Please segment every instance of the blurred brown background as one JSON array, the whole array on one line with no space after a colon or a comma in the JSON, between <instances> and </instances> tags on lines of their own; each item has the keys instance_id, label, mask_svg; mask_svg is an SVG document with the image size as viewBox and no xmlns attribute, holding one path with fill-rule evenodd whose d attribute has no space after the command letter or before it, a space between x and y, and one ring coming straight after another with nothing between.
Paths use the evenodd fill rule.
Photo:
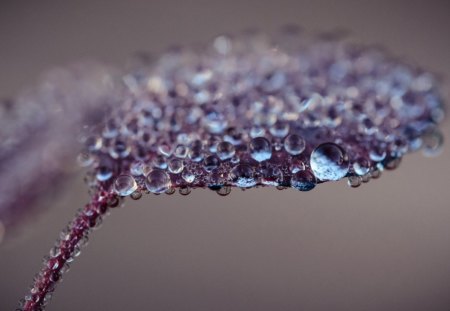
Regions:
<instances>
[{"instance_id":1,"label":"blurred brown background","mask_svg":"<svg viewBox=\"0 0 450 311\"><path fill-rule=\"evenodd\" d=\"M230 196L223 198L210 191L194 191L188 196L148 196L113 213L93 236L88 247L74 264L56 293L48 310L107 310L214 311L274 310L297 311L348 310L353 311L450 310L450 147L449 143L439 158L429 159L417 154L406 157L399 169L357 189L349 189L344 182L324 184L310 193L270 190L233 191ZM16 94L19 89L33 83L41 72L51 67L90 57L121 65L131 53L143 50L159 51L170 44L204 41L221 32L234 32L251 27L272 31L285 23L298 23L309 31L331 30L337 27L349 29L357 40L370 43L382 43L396 53L450 77L450 4L448 0L310 1L275 1L261 0L195 1L83 0L73 1L43 0L37 1L3 0L0 5L0 97ZM17 234L0 245L0 310L13 310L24 293L60 230L87 198L81 175L71 180L65 192L48 190L49 208L32 220ZM449 122L443 128L448 134Z\"/></svg>"}]
</instances>

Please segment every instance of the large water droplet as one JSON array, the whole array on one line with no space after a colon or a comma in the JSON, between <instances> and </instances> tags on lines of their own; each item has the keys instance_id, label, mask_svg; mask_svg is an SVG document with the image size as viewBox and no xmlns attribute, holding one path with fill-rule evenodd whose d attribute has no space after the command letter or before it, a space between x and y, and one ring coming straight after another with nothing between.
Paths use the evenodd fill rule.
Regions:
<instances>
[{"instance_id":1,"label":"large water droplet","mask_svg":"<svg viewBox=\"0 0 450 311\"><path fill-rule=\"evenodd\" d=\"M309 191L313 189L316 185L317 181L315 176L308 170L304 170L296 173L292 175L291 180L291 186L296 189L302 191Z\"/></svg>"},{"instance_id":2,"label":"large water droplet","mask_svg":"<svg viewBox=\"0 0 450 311\"><path fill-rule=\"evenodd\" d=\"M163 193L171 188L171 181L169 175L164 171L160 169L153 169L148 175L145 181L145 184L148 190L153 193Z\"/></svg>"},{"instance_id":3,"label":"large water droplet","mask_svg":"<svg viewBox=\"0 0 450 311\"><path fill-rule=\"evenodd\" d=\"M318 146L312 153L310 158L310 162L311 168L315 176L322 181L331 180L335 181L345 177L349 169L349 161L345 151L339 146L333 143L325 143Z\"/></svg>"},{"instance_id":4,"label":"large water droplet","mask_svg":"<svg viewBox=\"0 0 450 311\"><path fill-rule=\"evenodd\" d=\"M305 147L305 142L303 138L299 135L295 134L291 134L285 138L284 143L284 147L287 152L292 155L296 155L300 154L304 151Z\"/></svg>"},{"instance_id":5,"label":"large water droplet","mask_svg":"<svg viewBox=\"0 0 450 311\"><path fill-rule=\"evenodd\" d=\"M116 178L116 179L114 183L114 189L117 194L121 196L127 196L131 194L138 188L137 184L135 180L132 176L128 175L121 175Z\"/></svg>"},{"instance_id":6,"label":"large water droplet","mask_svg":"<svg viewBox=\"0 0 450 311\"><path fill-rule=\"evenodd\" d=\"M256 185L256 181L254 177L254 170L250 165L244 164L239 164L232 169L230 174L231 180L236 186L243 188L247 188L252 187Z\"/></svg>"},{"instance_id":7,"label":"large water droplet","mask_svg":"<svg viewBox=\"0 0 450 311\"><path fill-rule=\"evenodd\" d=\"M266 138L262 137L257 137L252 139L249 146L250 152L252 158L259 162L262 162L267 160L271 158L272 154L271 144L270 143Z\"/></svg>"}]
</instances>

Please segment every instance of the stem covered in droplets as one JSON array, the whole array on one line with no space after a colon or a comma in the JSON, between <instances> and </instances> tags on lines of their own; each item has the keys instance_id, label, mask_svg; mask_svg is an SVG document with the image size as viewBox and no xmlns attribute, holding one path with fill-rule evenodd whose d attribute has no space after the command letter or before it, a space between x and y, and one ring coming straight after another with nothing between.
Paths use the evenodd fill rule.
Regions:
<instances>
[{"instance_id":1,"label":"stem covered in droplets","mask_svg":"<svg viewBox=\"0 0 450 311\"><path fill-rule=\"evenodd\" d=\"M118 205L119 199L112 193L104 191L98 191L93 197L90 203L85 205L76 215L66 228L62 231L60 237L50 252L50 255L44 258L44 263L42 268L35 278L29 293L21 302L21 307L16 310L29 311L39 311L44 309L56 287L57 283L62 280L62 274L68 269L69 265L79 253L82 246L86 244L88 236L92 229L98 225L108 209L108 207L113 207Z\"/></svg>"}]
</instances>

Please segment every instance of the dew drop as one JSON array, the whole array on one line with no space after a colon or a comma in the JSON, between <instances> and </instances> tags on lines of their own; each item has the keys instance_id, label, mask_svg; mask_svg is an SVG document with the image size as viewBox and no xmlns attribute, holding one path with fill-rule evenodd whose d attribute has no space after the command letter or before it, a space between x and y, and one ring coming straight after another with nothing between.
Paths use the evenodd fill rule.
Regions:
<instances>
[{"instance_id":1,"label":"dew drop","mask_svg":"<svg viewBox=\"0 0 450 311\"><path fill-rule=\"evenodd\" d=\"M293 157L290 162L289 169L290 172L293 173L297 173L297 172L305 170L305 166L304 162L300 159L295 157Z\"/></svg>"},{"instance_id":2,"label":"dew drop","mask_svg":"<svg viewBox=\"0 0 450 311\"><path fill-rule=\"evenodd\" d=\"M165 170L166 169L168 165L167 166L167 161L165 157L166 156L161 155L157 155L152 161L152 165L157 168Z\"/></svg>"},{"instance_id":3,"label":"dew drop","mask_svg":"<svg viewBox=\"0 0 450 311\"><path fill-rule=\"evenodd\" d=\"M250 165L244 164L239 164L232 169L230 173L231 180L237 187L246 188L252 187L256 185L256 181L254 177L254 170Z\"/></svg>"},{"instance_id":4,"label":"dew drop","mask_svg":"<svg viewBox=\"0 0 450 311\"><path fill-rule=\"evenodd\" d=\"M105 181L111 178L113 173L112 169L110 167L106 166L100 166L97 170L96 178L100 181Z\"/></svg>"},{"instance_id":5,"label":"dew drop","mask_svg":"<svg viewBox=\"0 0 450 311\"><path fill-rule=\"evenodd\" d=\"M176 191L175 188L172 187L168 189L165 191L165 194L169 195L173 195L175 192Z\"/></svg>"},{"instance_id":6,"label":"dew drop","mask_svg":"<svg viewBox=\"0 0 450 311\"><path fill-rule=\"evenodd\" d=\"M217 156L222 160L227 160L231 158L235 155L235 148L233 144L229 142L225 141L218 143L216 153L217 151Z\"/></svg>"},{"instance_id":7,"label":"dew drop","mask_svg":"<svg viewBox=\"0 0 450 311\"><path fill-rule=\"evenodd\" d=\"M140 161L134 161L130 166L130 173L135 176L139 176L144 174L144 163Z\"/></svg>"},{"instance_id":8,"label":"dew drop","mask_svg":"<svg viewBox=\"0 0 450 311\"><path fill-rule=\"evenodd\" d=\"M308 170L304 170L296 173L292 175L291 180L291 187L301 191L309 191L313 189L316 185L317 181L315 176Z\"/></svg>"},{"instance_id":9,"label":"dew drop","mask_svg":"<svg viewBox=\"0 0 450 311\"><path fill-rule=\"evenodd\" d=\"M171 182L170 177L166 172L160 169L153 169L148 175L145 181L146 188L150 191L150 192L160 194L158 193L163 193L168 190L169 190L171 186Z\"/></svg>"},{"instance_id":10,"label":"dew drop","mask_svg":"<svg viewBox=\"0 0 450 311\"><path fill-rule=\"evenodd\" d=\"M314 174L317 178L324 181L329 180L335 181L340 179L344 177L347 173L349 169L349 161L347 156L344 150L339 146L333 143L325 143L318 146L312 153L310 159L310 164Z\"/></svg>"},{"instance_id":11,"label":"dew drop","mask_svg":"<svg viewBox=\"0 0 450 311\"><path fill-rule=\"evenodd\" d=\"M130 154L131 150L130 146L125 141L118 139L119 140L115 140L110 148L109 152L111 157L115 159L128 157L127 156Z\"/></svg>"},{"instance_id":12,"label":"dew drop","mask_svg":"<svg viewBox=\"0 0 450 311\"><path fill-rule=\"evenodd\" d=\"M91 151L95 151L100 149L102 146L102 139L101 137L93 136L89 136L85 141L84 143L87 149Z\"/></svg>"},{"instance_id":13,"label":"dew drop","mask_svg":"<svg viewBox=\"0 0 450 311\"><path fill-rule=\"evenodd\" d=\"M195 140L191 145L189 149L188 155L191 160L195 162L199 162L203 160L204 155L203 154L203 149L202 142L199 140Z\"/></svg>"},{"instance_id":14,"label":"dew drop","mask_svg":"<svg viewBox=\"0 0 450 311\"><path fill-rule=\"evenodd\" d=\"M370 170L370 162L368 159L364 158L361 157L356 160L355 161L353 164L353 169L356 174L362 176L367 174Z\"/></svg>"},{"instance_id":15,"label":"dew drop","mask_svg":"<svg viewBox=\"0 0 450 311\"><path fill-rule=\"evenodd\" d=\"M132 176L123 174L117 177L114 183L114 189L117 194L121 196L127 196L131 194L135 191L136 191L138 187L136 182L134 178Z\"/></svg>"},{"instance_id":16,"label":"dew drop","mask_svg":"<svg viewBox=\"0 0 450 311\"><path fill-rule=\"evenodd\" d=\"M282 138L286 136L288 134L289 130L289 123L284 121L277 121L270 129L270 133L275 137Z\"/></svg>"},{"instance_id":17,"label":"dew drop","mask_svg":"<svg viewBox=\"0 0 450 311\"><path fill-rule=\"evenodd\" d=\"M433 130L428 132L424 135L422 137L423 144L422 148L422 152L425 156L430 157L434 157L438 155L442 152L443 148L444 138L441 132L437 129L433 129Z\"/></svg>"},{"instance_id":18,"label":"dew drop","mask_svg":"<svg viewBox=\"0 0 450 311\"><path fill-rule=\"evenodd\" d=\"M221 196L226 196L230 194L231 192L231 188L232 190L231 186L224 186L222 187L215 192Z\"/></svg>"},{"instance_id":19,"label":"dew drop","mask_svg":"<svg viewBox=\"0 0 450 311\"><path fill-rule=\"evenodd\" d=\"M185 186L181 187L180 186L179 193L182 195L187 195L191 193L191 189L189 187Z\"/></svg>"},{"instance_id":20,"label":"dew drop","mask_svg":"<svg viewBox=\"0 0 450 311\"><path fill-rule=\"evenodd\" d=\"M142 196L142 192L138 190L135 191L130 195L131 199L135 200L139 200Z\"/></svg>"},{"instance_id":21,"label":"dew drop","mask_svg":"<svg viewBox=\"0 0 450 311\"><path fill-rule=\"evenodd\" d=\"M184 158L186 157L188 152L188 148L184 145L180 144L175 148L174 155L179 158Z\"/></svg>"},{"instance_id":22,"label":"dew drop","mask_svg":"<svg viewBox=\"0 0 450 311\"><path fill-rule=\"evenodd\" d=\"M305 142L303 138L299 135L295 134L291 134L285 138L284 143L284 147L287 152L292 155L296 155L300 154L304 151L305 147Z\"/></svg>"},{"instance_id":23,"label":"dew drop","mask_svg":"<svg viewBox=\"0 0 450 311\"><path fill-rule=\"evenodd\" d=\"M195 174L191 171L189 169L185 169L182 173L182 177L184 181L185 180L188 183L192 183L195 179Z\"/></svg>"},{"instance_id":24,"label":"dew drop","mask_svg":"<svg viewBox=\"0 0 450 311\"><path fill-rule=\"evenodd\" d=\"M261 179L261 183L265 185L273 186L277 186L281 184L283 180L283 174L281 170L278 167L274 166L267 166L269 167L262 168L260 169Z\"/></svg>"},{"instance_id":25,"label":"dew drop","mask_svg":"<svg viewBox=\"0 0 450 311\"><path fill-rule=\"evenodd\" d=\"M92 164L94 163L94 158L90 153L86 151L81 151L83 152L80 152L77 158L77 160L78 164L82 167L88 167Z\"/></svg>"},{"instance_id":26,"label":"dew drop","mask_svg":"<svg viewBox=\"0 0 450 311\"><path fill-rule=\"evenodd\" d=\"M220 160L217 156L213 155L210 155L204 159L203 165L204 169L208 172L210 172L219 167L220 165Z\"/></svg>"},{"instance_id":27,"label":"dew drop","mask_svg":"<svg viewBox=\"0 0 450 311\"><path fill-rule=\"evenodd\" d=\"M184 165L183 160L182 160L178 158L174 158L169 161L168 166L169 171L174 174L178 174L182 172L184 167Z\"/></svg>"},{"instance_id":28,"label":"dew drop","mask_svg":"<svg viewBox=\"0 0 450 311\"><path fill-rule=\"evenodd\" d=\"M384 160L387 154L385 148L382 146L374 146L370 149L369 153L369 157L372 161L376 162L380 162Z\"/></svg>"},{"instance_id":29,"label":"dew drop","mask_svg":"<svg viewBox=\"0 0 450 311\"><path fill-rule=\"evenodd\" d=\"M354 176L349 176L347 182L350 187L355 188L359 187L361 185L362 181L361 177L360 176L352 175Z\"/></svg>"},{"instance_id":30,"label":"dew drop","mask_svg":"<svg viewBox=\"0 0 450 311\"><path fill-rule=\"evenodd\" d=\"M267 160L271 158L272 154L271 144L270 143L266 138L262 137L257 137L252 139L249 146L250 152L251 157L255 160L259 162L262 162Z\"/></svg>"}]
</instances>

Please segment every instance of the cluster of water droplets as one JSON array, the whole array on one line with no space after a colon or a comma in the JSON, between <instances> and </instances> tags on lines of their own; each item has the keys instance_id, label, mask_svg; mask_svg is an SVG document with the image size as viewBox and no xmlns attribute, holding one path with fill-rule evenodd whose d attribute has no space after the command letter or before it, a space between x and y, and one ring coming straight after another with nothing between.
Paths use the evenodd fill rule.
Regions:
<instances>
[{"instance_id":1,"label":"cluster of water droplets","mask_svg":"<svg viewBox=\"0 0 450 311\"><path fill-rule=\"evenodd\" d=\"M329 36L309 37L289 31L278 39L250 32L239 36L218 36L210 44L200 47L181 47L168 50L155 62L131 71L122 77L126 91L121 94L120 104L110 111L103 122L85 130L82 139L84 148L79 157L80 165L91 168L86 181L93 187L99 184L109 184L118 195L139 199L143 193L173 193L176 187L181 194L188 194L191 188L208 187L223 195L229 194L231 187L248 188L259 186L291 187L303 191L309 191L319 183L347 178L349 186L358 187L361 183L379 177L382 170L396 168L406 153L422 149L426 155L437 155L444 139L437 125L443 118L444 111L436 77L414 66L401 62L380 49L353 44Z\"/></svg>"}]
</instances>

